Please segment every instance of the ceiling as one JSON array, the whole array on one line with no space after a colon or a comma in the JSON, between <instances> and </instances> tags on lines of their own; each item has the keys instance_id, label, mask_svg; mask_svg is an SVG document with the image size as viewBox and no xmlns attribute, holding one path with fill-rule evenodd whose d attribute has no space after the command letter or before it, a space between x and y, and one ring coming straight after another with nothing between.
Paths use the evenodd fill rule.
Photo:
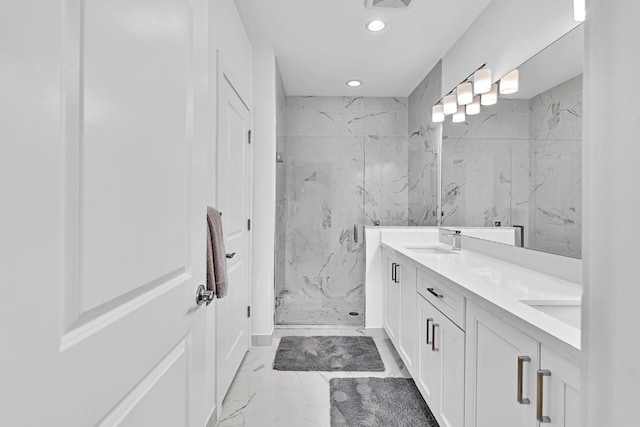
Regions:
<instances>
[{"instance_id":1,"label":"ceiling","mask_svg":"<svg viewBox=\"0 0 640 427\"><path fill-rule=\"evenodd\" d=\"M414 0L407 9L367 9L364 0L234 0L254 47L273 46L288 96L408 96L429 71L465 31L490 2L490 0ZM383 19L388 26L378 34L365 30L365 24L374 18ZM351 79L363 80L363 85L357 88L347 87L345 83Z\"/></svg>"},{"instance_id":2,"label":"ceiling","mask_svg":"<svg viewBox=\"0 0 640 427\"><path fill-rule=\"evenodd\" d=\"M584 65L584 43L585 37L584 24L581 24L530 59L519 67L519 89L517 94L500 96L513 99L529 99L554 87L574 77L583 73Z\"/></svg>"}]
</instances>

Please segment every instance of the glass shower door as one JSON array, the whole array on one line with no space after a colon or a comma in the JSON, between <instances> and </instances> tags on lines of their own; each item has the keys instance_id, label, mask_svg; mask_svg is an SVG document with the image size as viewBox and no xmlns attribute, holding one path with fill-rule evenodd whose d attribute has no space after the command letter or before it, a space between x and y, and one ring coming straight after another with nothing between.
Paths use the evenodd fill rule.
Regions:
<instances>
[{"instance_id":1,"label":"glass shower door","mask_svg":"<svg viewBox=\"0 0 640 427\"><path fill-rule=\"evenodd\" d=\"M276 238L276 325L364 325L364 239L362 226L364 222L363 198L364 186L364 137L342 137L290 136L286 138L282 162L277 167L278 212Z\"/></svg>"}]
</instances>

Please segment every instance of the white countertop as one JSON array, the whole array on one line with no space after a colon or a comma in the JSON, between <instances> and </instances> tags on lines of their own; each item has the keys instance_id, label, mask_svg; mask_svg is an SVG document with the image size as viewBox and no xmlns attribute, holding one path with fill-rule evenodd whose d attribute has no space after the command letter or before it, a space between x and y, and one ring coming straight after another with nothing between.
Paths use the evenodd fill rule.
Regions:
<instances>
[{"instance_id":1,"label":"white countertop","mask_svg":"<svg viewBox=\"0 0 640 427\"><path fill-rule=\"evenodd\" d=\"M580 329L525 304L521 300L547 302L566 301L570 304L577 304L581 301L582 289L581 285L529 269L475 252L463 249L451 254L437 254L419 255L407 249L413 247L438 247L451 250L451 245L434 242L426 242L422 244L415 242L382 242L383 246L393 250L409 259L419 266L425 267L458 285L465 294L481 298L576 349L580 351L581 341L581 333Z\"/></svg>"}]
</instances>

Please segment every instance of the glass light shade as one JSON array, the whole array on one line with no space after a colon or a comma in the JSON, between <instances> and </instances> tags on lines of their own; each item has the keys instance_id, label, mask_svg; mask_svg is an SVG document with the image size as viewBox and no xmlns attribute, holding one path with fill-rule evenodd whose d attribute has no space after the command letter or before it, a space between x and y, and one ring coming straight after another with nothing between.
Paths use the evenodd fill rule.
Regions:
<instances>
[{"instance_id":1,"label":"glass light shade","mask_svg":"<svg viewBox=\"0 0 640 427\"><path fill-rule=\"evenodd\" d=\"M483 68L475 72L473 78L473 86L475 94L483 94L488 92L491 90L492 82L492 74L491 69Z\"/></svg>"},{"instance_id":2,"label":"glass light shade","mask_svg":"<svg viewBox=\"0 0 640 427\"><path fill-rule=\"evenodd\" d=\"M519 71L516 69L511 72L505 76L500 80L500 94L512 94L518 92L519 86Z\"/></svg>"},{"instance_id":3,"label":"glass light shade","mask_svg":"<svg viewBox=\"0 0 640 427\"><path fill-rule=\"evenodd\" d=\"M466 105L472 102L473 98L473 88L472 83L466 82L457 86L457 91L456 89L457 97L457 103L460 105Z\"/></svg>"},{"instance_id":4,"label":"glass light shade","mask_svg":"<svg viewBox=\"0 0 640 427\"><path fill-rule=\"evenodd\" d=\"M459 106L456 112L453 114L452 118L452 122L455 123L459 123L464 122L466 118L465 111L465 106Z\"/></svg>"},{"instance_id":5,"label":"glass light shade","mask_svg":"<svg viewBox=\"0 0 640 427\"><path fill-rule=\"evenodd\" d=\"M445 118L444 109L443 105L441 104L437 104L432 107L432 122L437 123L443 122Z\"/></svg>"},{"instance_id":6,"label":"glass light shade","mask_svg":"<svg viewBox=\"0 0 640 427\"><path fill-rule=\"evenodd\" d=\"M452 114L456 112L458 108L457 103L457 99L456 95L446 95L443 100L444 110L444 114L447 115Z\"/></svg>"},{"instance_id":7,"label":"glass light shade","mask_svg":"<svg viewBox=\"0 0 640 427\"><path fill-rule=\"evenodd\" d=\"M584 0L574 0L574 17L575 21L582 22L584 22L586 18L586 1Z\"/></svg>"},{"instance_id":8,"label":"glass light shade","mask_svg":"<svg viewBox=\"0 0 640 427\"><path fill-rule=\"evenodd\" d=\"M498 99L498 84L496 83L497 84L493 84L490 91L486 93L481 95L481 105L486 106L488 106L496 104Z\"/></svg>"},{"instance_id":9,"label":"glass light shade","mask_svg":"<svg viewBox=\"0 0 640 427\"><path fill-rule=\"evenodd\" d=\"M480 95L476 95L471 103L466 106L466 115L476 115L480 113L481 106L480 101Z\"/></svg>"}]
</instances>

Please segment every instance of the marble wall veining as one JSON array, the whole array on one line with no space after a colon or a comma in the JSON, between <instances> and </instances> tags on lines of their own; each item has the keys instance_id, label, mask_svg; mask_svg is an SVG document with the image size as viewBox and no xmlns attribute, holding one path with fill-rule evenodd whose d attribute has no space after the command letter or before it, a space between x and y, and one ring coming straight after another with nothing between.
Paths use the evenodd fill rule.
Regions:
<instances>
[{"instance_id":1,"label":"marble wall veining","mask_svg":"<svg viewBox=\"0 0 640 427\"><path fill-rule=\"evenodd\" d=\"M378 220L383 225L406 225L408 208L407 143L408 98L287 97L284 159L285 203L285 285L277 293L277 324L362 324L364 305L364 251L362 225L371 225ZM359 313L353 317L350 312Z\"/></svg>"},{"instance_id":2,"label":"marble wall veining","mask_svg":"<svg viewBox=\"0 0 640 427\"><path fill-rule=\"evenodd\" d=\"M530 100L530 137L531 179L530 188L531 198L530 209L531 223L529 247L551 253L577 258L581 258L582 206L582 119L583 83L580 75L536 96Z\"/></svg>"},{"instance_id":3,"label":"marble wall veining","mask_svg":"<svg viewBox=\"0 0 640 427\"><path fill-rule=\"evenodd\" d=\"M409 218L409 225L424 226L432 226L437 225L439 172L438 157L442 126L438 124L434 124L431 119L431 108L439 101L442 90L442 63L440 60L411 94L409 98L409 117L408 180L409 190L408 194L409 204L408 212Z\"/></svg>"}]
</instances>

